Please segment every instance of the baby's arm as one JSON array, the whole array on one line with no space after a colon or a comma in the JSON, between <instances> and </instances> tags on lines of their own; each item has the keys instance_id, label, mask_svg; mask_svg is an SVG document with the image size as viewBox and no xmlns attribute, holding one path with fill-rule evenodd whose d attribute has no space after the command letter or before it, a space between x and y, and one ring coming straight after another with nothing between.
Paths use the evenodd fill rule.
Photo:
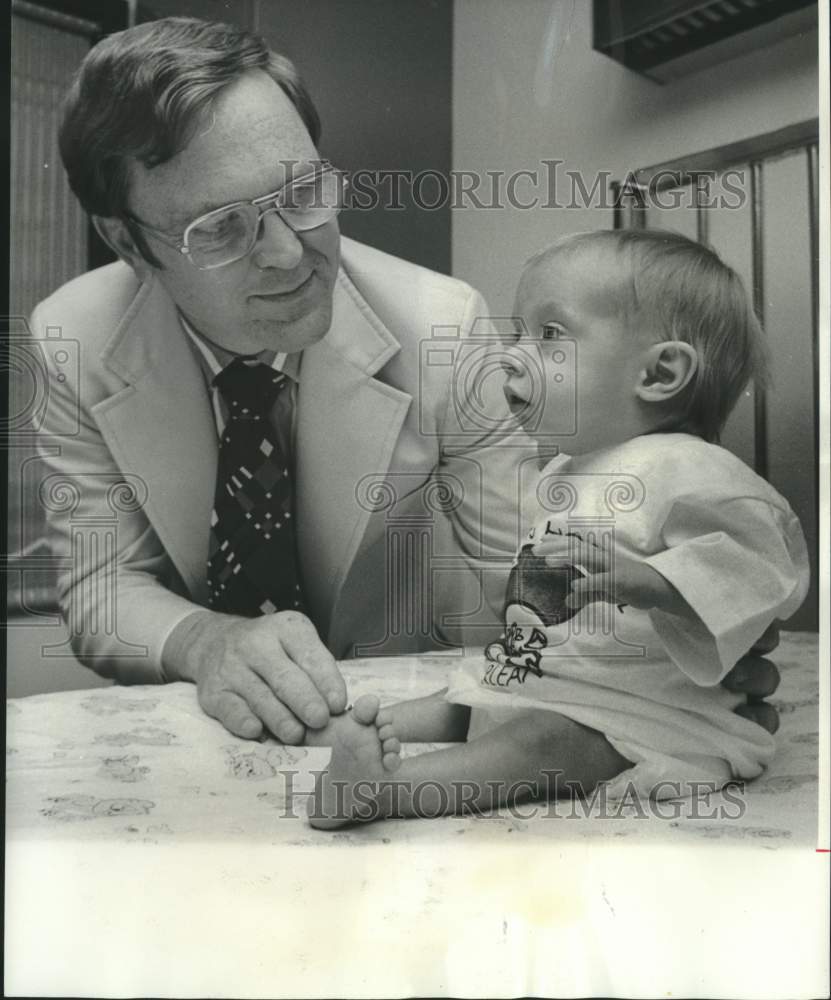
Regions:
<instances>
[{"instance_id":1,"label":"baby's arm","mask_svg":"<svg viewBox=\"0 0 831 1000\"><path fill-rule=\"evenodd\" d=\"M729 672L742 670L751 678L759 662L744 656L777 618L786 619L798 609L807 591L809 573L806 548L796 517L761 498L739 497L695 504L686 501L673 507L661 527L662 550L641 557L606 544L602 547L572 536L546 536L534 546L534 555L543 556L549 565L575 564L587 574L573 583L566 605L575 610L596 599L646 610L665 649L676 665L697 683L707 686L725 682L728 688L766 696L772 689L729 684Z\"/></svg>"},{"instance_id":2,"label":"baby's arm","mask_svg":"<svg viewBox=\"0 0 831 1000\"><path fill-rule=\"evenodd\" d=\"M573 581L570 593L565 601L565 606L576 611L593 600L603 600L618 604L627 604L639 609L648 610L655 609L699 622L699 617L676 587L665 577L644 560L630 557L617 550L612 554L608 549L587 543L572 536L547 536L534 547L534 554L543 557L551 567L577 565L586 573Z\"/></svg>"}]
</instances>

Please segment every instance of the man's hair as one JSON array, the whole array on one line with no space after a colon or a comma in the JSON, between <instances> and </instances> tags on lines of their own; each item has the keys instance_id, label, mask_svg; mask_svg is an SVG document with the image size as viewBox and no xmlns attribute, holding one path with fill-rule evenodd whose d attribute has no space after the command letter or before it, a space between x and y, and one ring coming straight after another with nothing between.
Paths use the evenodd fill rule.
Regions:
<instances>
[{"instance_id":1,"label":"man's hair","mask_svg":"<svg viewBox=\"0 0 831 1000\"><path fill-rule=\"evenodd\" d=\"M559 253L576 254L589 249L607 250L620 265L621 313L630 332L685 342L697 349L698 366L689 384L667 403L667 426L660 429L685 431L717 443L725 422L751 379L760 387L769 383L769 352L765 337L741 279L713 250L678 233L660 230L608 230L567 235L531 258L529 264L539 264Z\"/></svg>"},{"instance_id":2,"label":"man's hair","mask_svg":"<svg viewBox=\"0 0 831 1000\"><path fill-rule=\"evenodd\" d=\"M172 17L149 22L106 37L89 52L79 68L65 101L59 135L60 152L73 190L85 210L92 215L124 218L128 206L128 165L132 158L151 168L172 158L186 146L199 122L221 90L252 70L262 69L281 87L296 109L316 146L320 136L320 120L312 101L291 61L269 49L262 37L230 25L180 17Z\"/></svg>"}]
</instances>

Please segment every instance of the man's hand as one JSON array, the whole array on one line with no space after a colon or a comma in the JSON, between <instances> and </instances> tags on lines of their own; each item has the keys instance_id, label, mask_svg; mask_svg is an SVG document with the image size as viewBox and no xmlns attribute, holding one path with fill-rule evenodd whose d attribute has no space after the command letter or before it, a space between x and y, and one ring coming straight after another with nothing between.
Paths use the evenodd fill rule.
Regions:
<instances>
[{"instance_id":1,"label":"man's hand","mask_svg":"<svg viewBox=\"0 0 831 1000\"><path fill-rule=\"evenodd\" d=\"M565 603L570 608L579 609L591 602L601 600L642 609L658 608L676 614L693 613L676 589L659 573L641 561L622 554L619 549L615 550L613 560L611 551L585 542L573 535L545 535L534 547L534 554L545 558L550 566L576 566L585 572L585 576L573 582L571 592ZM775 733L780 725L777 709L764 701L779 686L780 676L777 667L763 655L775 649L779 640L778 628L774 622L766 631L746 656L742 658L722 680L722 685L732 692L746 694L747 702L733 710L738 714L755 722L771 733Z\"/></svg>"},{"instance_id":2,"label":"man's hand","mask_svg":"<svg viewBox=\"0 0 831 1000\"><path fill-rule=\"evenodd\" d=\"M331 715L343 712L347 702L346 686L334 660L320 640L309 618L297 612L287 611L250 619L201 610L188 617L175 628L164 647L164 668L169 680L190 680L196 682L199 702L205 712L220 721L230 732L242 738L257 739L266 731L287 744L301 744L307 727L317 729L326 726Z\"/></svg>"},{"instance_id":3,"label":"man's hand","mask_svg":"<svg viewBox=\"0 0 831 1000\"><path fill-rule=\"evenodd\" d=\"M722 686L733 692L746 694L748 703L737 707L734 712L755 722L773 734L779 729L779 714L774 706L763 700L775 692L780 682L780 674L775 664L769 660L764 655L774 650L779 642L779 628L774 622L763 634L747 655L740 659L733 669L722 680Z\"/></svg>"}]
</instances>

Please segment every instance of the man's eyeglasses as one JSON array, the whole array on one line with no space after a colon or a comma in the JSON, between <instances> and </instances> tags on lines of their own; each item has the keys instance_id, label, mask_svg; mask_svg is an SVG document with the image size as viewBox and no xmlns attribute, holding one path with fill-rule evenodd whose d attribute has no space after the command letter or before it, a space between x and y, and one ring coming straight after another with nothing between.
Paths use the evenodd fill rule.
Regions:
<instances>
[{"instance_id":1,"label":"man's eyeglasses","mask_svg":"<svg viewBox=\"0 0 831 1000\"><path fill-rule=\"evenodd\" d=\"M239 202L221 207L197 218L188 225L178 240L130 215L126 216L130 222L186 255L191 263L200 270L214 269L237 261L252 251L258 239L262 217L273 211L295 232L304 232L318 228L333 219L342 208L344 191L347 185L346 176L324 160L317 170L294 179L277 191L247 202Z\"/></svg>"}]
</instances>

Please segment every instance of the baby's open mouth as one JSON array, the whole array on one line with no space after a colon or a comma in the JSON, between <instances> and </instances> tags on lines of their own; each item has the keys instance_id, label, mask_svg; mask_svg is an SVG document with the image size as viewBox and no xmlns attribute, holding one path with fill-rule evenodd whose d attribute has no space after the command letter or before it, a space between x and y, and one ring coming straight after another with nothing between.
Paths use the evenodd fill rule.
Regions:
<instances>
[{"instance_id":1,"label":"baby's open mouth","mask_svg":"<svg viewBox=\"0 0 831 1000\"><path fill-rule=\"evenodd\" d=\"M519 417L523 415L530 407L529 401L523 398L516 393L509 387L505 386L503 390L509 409L514 416Z\"/></svg>"}]
</instances>

